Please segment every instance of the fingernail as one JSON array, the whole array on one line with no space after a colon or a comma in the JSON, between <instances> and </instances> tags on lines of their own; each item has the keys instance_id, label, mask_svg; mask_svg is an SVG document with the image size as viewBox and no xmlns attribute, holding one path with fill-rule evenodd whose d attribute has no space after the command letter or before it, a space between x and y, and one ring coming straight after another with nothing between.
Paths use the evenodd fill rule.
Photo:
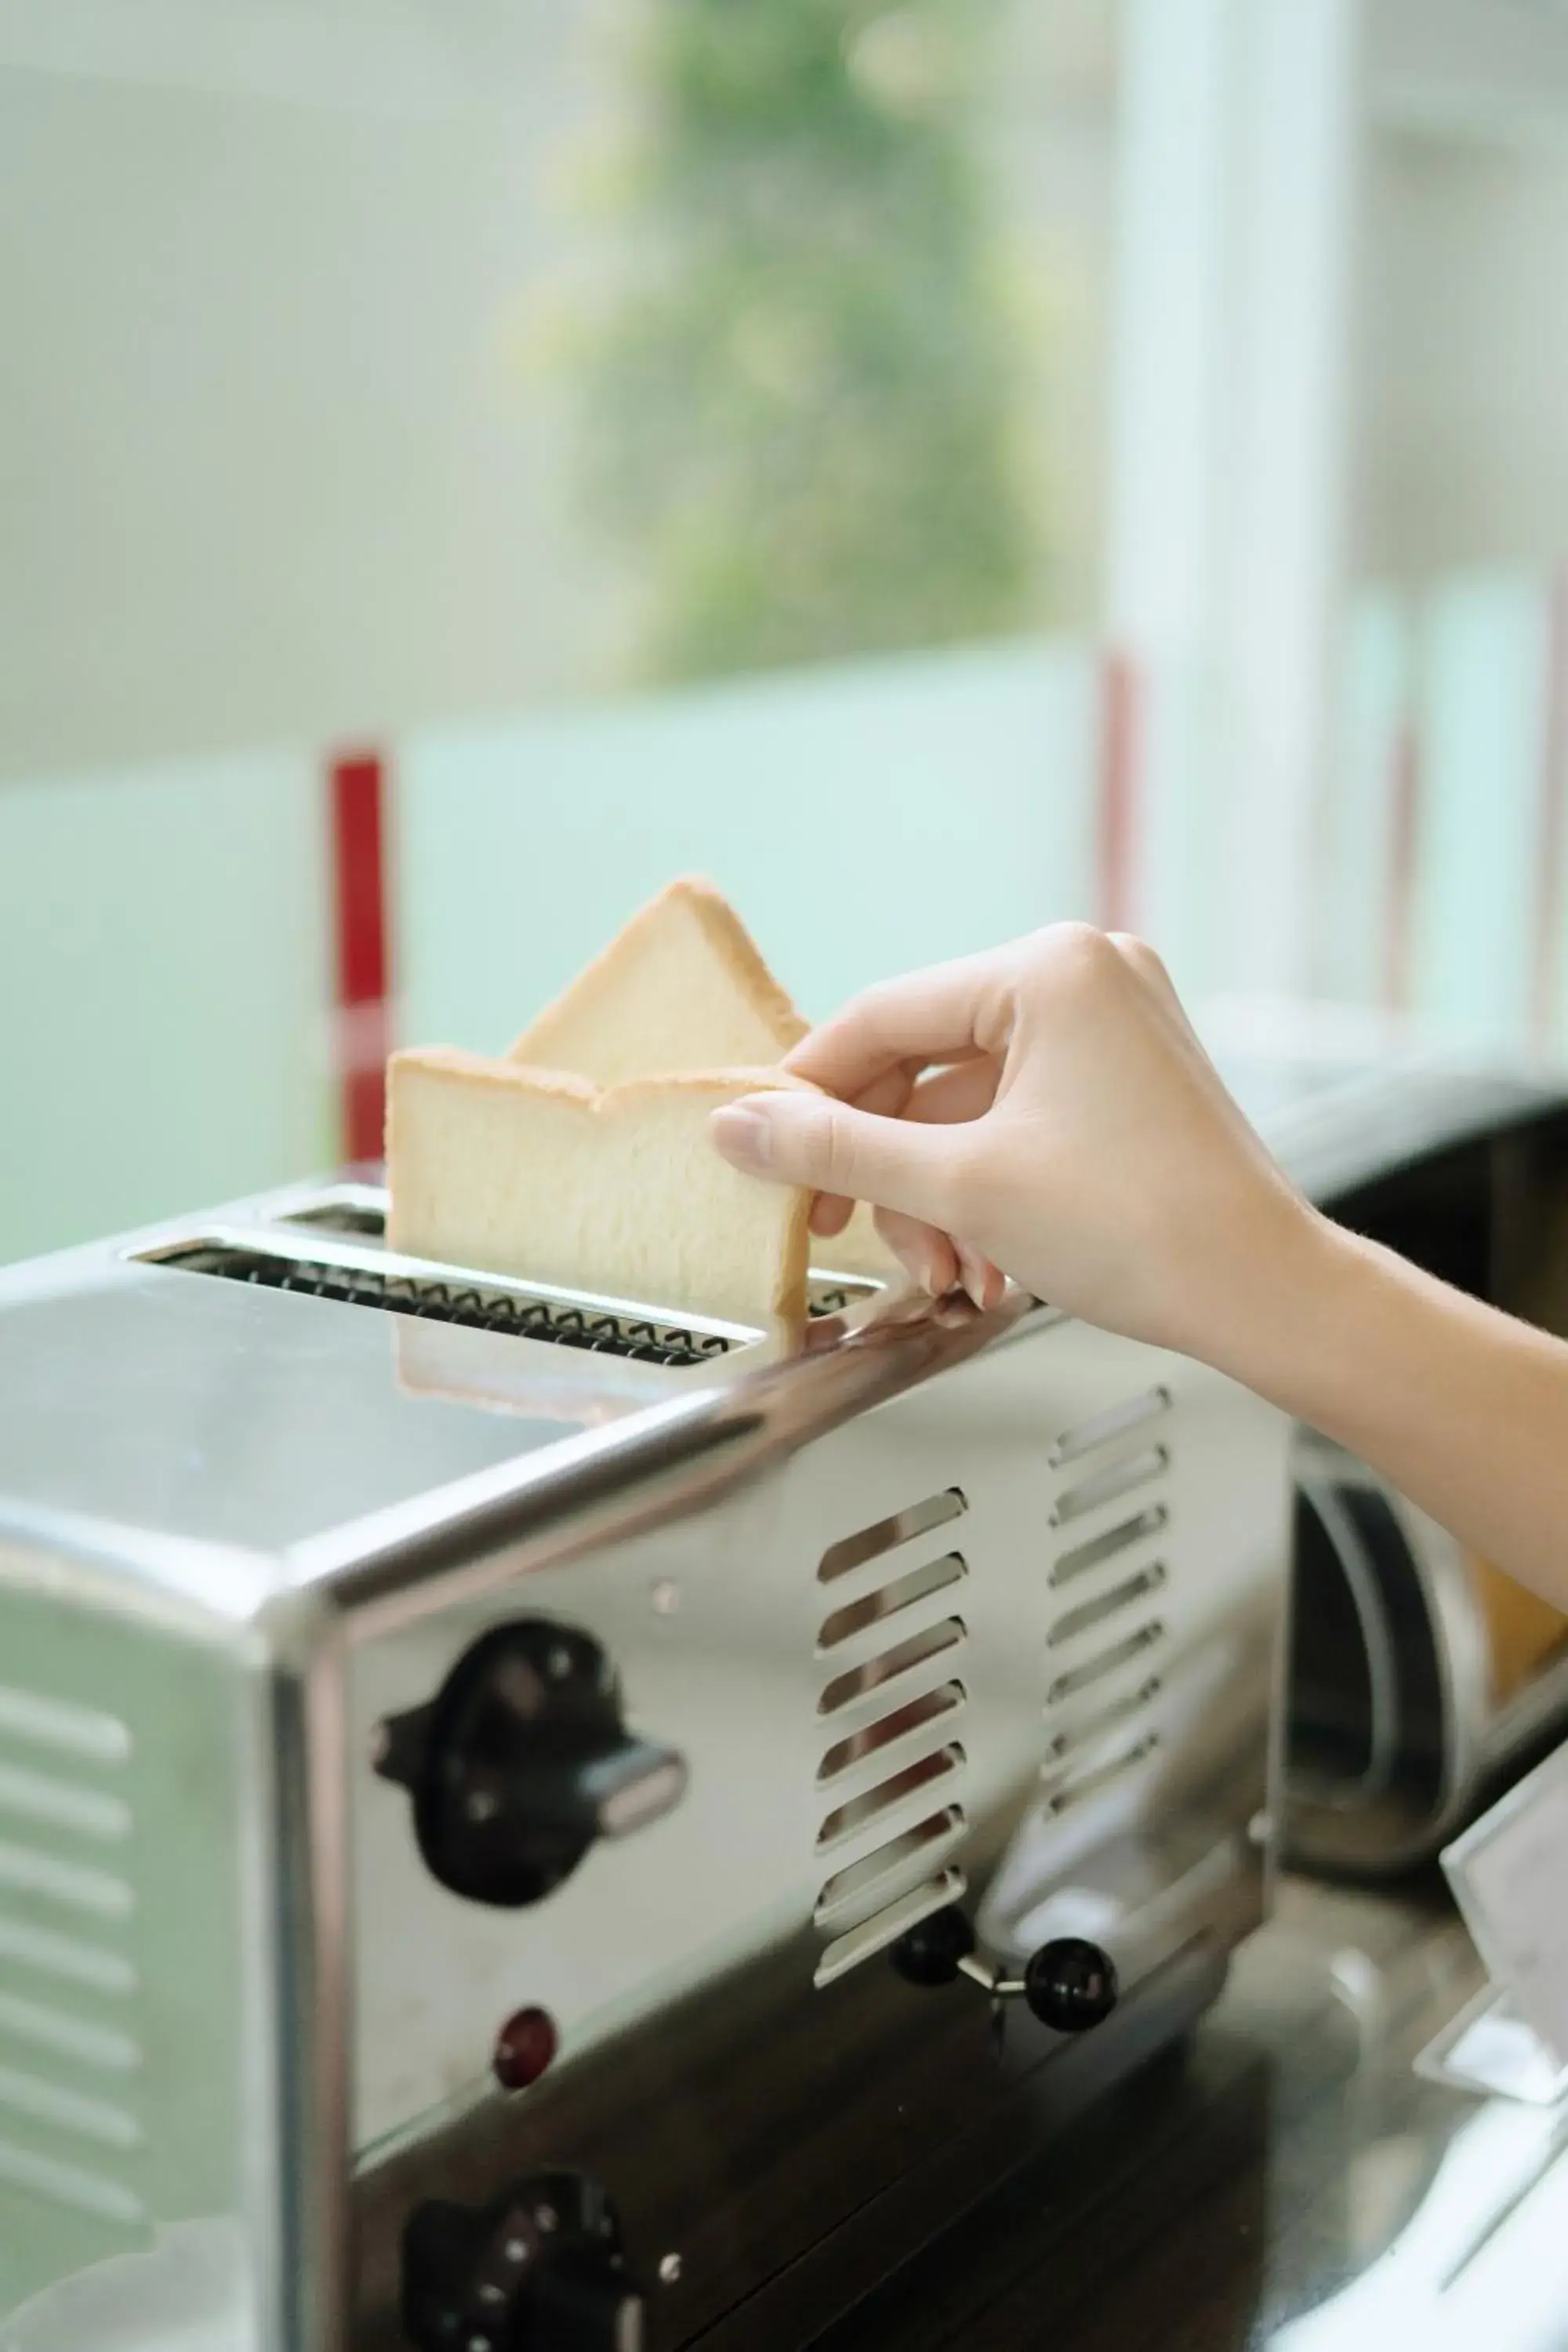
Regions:
<instances>
[{"instance_id":1,"label":"fingernail","mask_svg":"<svg viewBox=\"0 0 1568 2352\"><path fill-rule=\"evenodd\" d=\"M964 1288L976 1308L984 1309L985 1303L985 1276L984 1267L969 1250L961 1246L958 1253L961 1276Z\"/></svg>"},{"instance_id":2,"label":"fingernail","mask_svg":"<svg viewBox=\"0 0 1568 2352\"><path fill-rule=\"evenodd\" d=\"M713 1112L710 1123L715 1145L728 1162L743 1170L764 1171L772 1162L773 1139L770 1121L755 1112L732 1105Z\"/></svg>"}]
</instances>

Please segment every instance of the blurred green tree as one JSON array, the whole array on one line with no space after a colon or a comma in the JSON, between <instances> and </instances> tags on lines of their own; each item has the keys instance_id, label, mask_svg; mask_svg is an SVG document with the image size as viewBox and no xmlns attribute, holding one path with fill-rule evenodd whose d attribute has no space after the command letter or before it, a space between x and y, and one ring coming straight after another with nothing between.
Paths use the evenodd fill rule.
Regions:
<instances>
[{"instance_id":1,"label":"blurred green tree","mask_svg":"<svg viewBox=\"0 0 1568 2352\"><path fill-rule=\"evenodd\" d=\"M597 515L633 557L646 602L641 667L662 679L692 677L1008 633L1039 617L1043 565L1041 497L1029 453L1039 411L1032 341L977 152L976 121L994 0L650 0L640 30L637 128L618 201L619 284L589 348L583 413Z\"/></svg>"}]
</instances>

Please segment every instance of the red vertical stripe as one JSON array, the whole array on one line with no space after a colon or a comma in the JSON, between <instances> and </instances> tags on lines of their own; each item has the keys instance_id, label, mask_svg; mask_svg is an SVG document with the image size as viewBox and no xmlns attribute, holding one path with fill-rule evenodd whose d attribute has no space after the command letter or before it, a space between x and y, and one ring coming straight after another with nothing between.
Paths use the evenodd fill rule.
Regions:
<instances>
[{"instance_id":1,"label":"red vertical stripe","mask_svg":"<svg viewBox=\"0 0 1568 2352\"><path fill-rule=\"evenodd\" d=\"M331 784L337 966L337 1062L344 1156L351 1160L377 1159L383 1148L389 959L386 906L384 763L379 752L357 751L332 760Z\"/></svg>"},{"instance_id":2,"label":"red vertical stripe","mask_svg":"<svg viewBox=\"0 0 1568 2352\"><path fill-rule=\"evenodd\" d=\"M1100 682L1100 772L1098 780L1097 872L1100 923L1106 929L1134 929L1135 888L1134 864L1138 822L1137 772L1140 748L1138 680L1131 657L1114 648L1103 657Z\"/></svg>"},{"instance_id":3,"label":"red vertical stripe","mask_svg":"<svg viewBox=\"0 0 1568 2352\"><path fill-rule=\"evenodd\" d=\"M1568 577L1560 571L1553 579L1550 602L1547 652L1546 706L1538 815L1532 980L1532 1024L1537 1044L1548 1045L1555 1024L1563 954L1564 851L1568 848Z\"/></svg>"},{"instance_id":4,"label":"red vertical stripe","mask_svg":"<svg viewBox=\"0 0 1568 2352\"><path fill-rule=\"evenodd\" d=\"M1420 772L1419 747L1414 721L1407 718L1398 727L1393 754L1389 885L1383 992L1387 1009L1407 1011L1412 1001L1415 878L1419 825Z\"/></svg>"}]
</instances>

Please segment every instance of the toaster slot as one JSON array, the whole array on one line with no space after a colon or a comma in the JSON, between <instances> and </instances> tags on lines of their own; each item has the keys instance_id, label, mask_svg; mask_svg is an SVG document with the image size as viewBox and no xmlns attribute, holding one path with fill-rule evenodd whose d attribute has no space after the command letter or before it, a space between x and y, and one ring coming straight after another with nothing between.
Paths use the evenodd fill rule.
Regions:
<instances>
[{"instance_id":1,"label":"toaster slot","mask_svg":"<svg viewBox=\"0 0 1568 2352\"><path fill-rule=\"evenodd\" d=\"M216 1278L669 1367L685 1368L719 1359L757 1336L737 1328L671 1324L607 1302L584 1302L452 1273L411 1272L323 1253L297 1253L279 1242L266 1247L224 1236L207 1236L150 1253L143 1262Z\"/></svg>"},{"instance_id":2,"label":"toaster slot","mask_svg":"<svg viewBox=\"0 0 1568 2352\"><path fill-rule=\"evenodd\" d=\"M388 1198L384 1189L364 1183L339 1184L275 1221L278 1225L340 1235L374 1245L384 1243ZM807 1313L814 1320L848 1312L886 1287L879 1280L813 1271L807 1281Z\"/></svg>"},{"instance_id":3,"label":"toaster slot","mask_svg":"<svg viewBox=\"0 0 1568 2352\"><path fill-rule=\"evenodd\" d=\"M335 1234L361 1240L384 1241L388 1197L384 1187L360 1182L341 1182L319 1193L300 1207L268 1221L285 1227Z\"/></svg>"}]
</instances>

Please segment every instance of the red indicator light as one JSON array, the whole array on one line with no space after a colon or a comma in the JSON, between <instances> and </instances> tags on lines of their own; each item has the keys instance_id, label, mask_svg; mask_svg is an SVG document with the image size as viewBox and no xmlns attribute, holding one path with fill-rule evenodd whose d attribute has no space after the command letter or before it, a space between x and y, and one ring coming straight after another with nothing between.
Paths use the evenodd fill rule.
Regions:
<instances>
[{"instance_id":1,"label":"red indicator light","mask_svg":"<svg viewBox=\"0 0 1568 2352\"><path fill-rule=\"evenodd\" d=\"M552 2018L541 2007L521 2008L508 2020L497 2036L491 2063L496 2079L503 2089L516 2092L531 2087L547 2071L558 2051L558 2033Z\"/></svg>"}]
</instances>

